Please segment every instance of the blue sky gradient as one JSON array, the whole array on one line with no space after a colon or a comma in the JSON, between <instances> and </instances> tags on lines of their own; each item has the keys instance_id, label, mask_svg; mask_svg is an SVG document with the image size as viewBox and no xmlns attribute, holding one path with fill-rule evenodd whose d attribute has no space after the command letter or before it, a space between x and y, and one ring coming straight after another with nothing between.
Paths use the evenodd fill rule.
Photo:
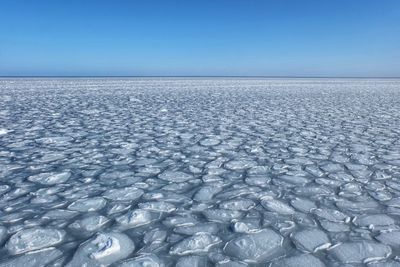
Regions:
<instances>
[{"instance_id":1,"label":"blue sky gradient","mask_svg":"<svg viewBox=\"0 0 400 267\"><path fill-rule=\"evenodd\" d=\"M110 0L106 1L96 0L0 0L0 76L95 75L173 75L206 75L317 76L379 76L400 77L400 0L263 0L163 1L149 0L137 1Z\"/></svg>"}]
</instances>

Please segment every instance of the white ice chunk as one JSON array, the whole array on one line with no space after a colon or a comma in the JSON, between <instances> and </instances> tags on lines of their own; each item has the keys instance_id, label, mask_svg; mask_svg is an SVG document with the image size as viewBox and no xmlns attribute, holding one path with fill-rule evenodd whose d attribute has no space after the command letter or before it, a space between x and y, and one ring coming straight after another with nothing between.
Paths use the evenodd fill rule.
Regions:
<instances>
[{"instance_id":1,"label":"white ice chunk","mask_svg":"<svg viewBox=\"0 0 400 267\"><path fill-rule=\"evenodd\" d=\"M187 266L194 267L209 267L210 265L207 258L202 256L197 256L194 255L190 256L180 257L175 266L176 267L189 267Z\"/></svg>"},{"instance_id":2,"label":"white ice chunk","mask_svg":"<svg viewBox=\"0 0 400 267\"><path fill-rule=\"evenodd\" d=\"M128 257L134 250L135 246L133 242L127 235L121 233L112 232L108 233L102 233L98 234L93 238L84 243L78 248L73 257L71 261L66 265L67 267L84 266L91 266L95 267L106 266Z\"/></svg>"},{"instance_id":3,"label":"white ice chunk","mask_svg":"<svg viewBox=\"0 0 400 267\"><path fill-rule=\"evenodd\" d=\"M139 203L138 205L140 209L156 211L161 212L169 213L175 211L176 209L175 205L172 204L167 202L160 201L158 202L151 202Z\"/></svg>"},{"instance_id":4,"label":"white ice chunk","mask_svg":"<svg viewBox=\"0 0 400 267\"><path fill-rule=\"evenodd\" d=\"M208 233L199 233L195 235L194 235L183 240L177 244L171 247L170 252L171 255L181 255L194 254L208 252L211 248L212 247L222 242L220 238L216 236L212 235Z\"/></svg>"},{"instance_id":5,"label":"white ice chunk","mask_svg":"<svg viewBox=\"0 0 400 267\"><path fill-rule=\"evenodd\" d=\"M395 248L400 248L400 231L393 231L389 232L384 232L379 234L376 238L378 240L382 243L387 244Z\"/></svg>"},{"instance_id":6,"label":"white ice chunk","mask_svg":"<svg viewBox=\"0 0 400 267\"><path fill-rule=\"evenodd\" d=\"M46 266L53 261L62 256L62 252L60 250L52 248L47 248L49 249L45 249L28 253L25 254L0 263L0 267L19 267L17 266L26 267L31 267Z\"/></svg>"},{"instance_id":7,"label":"white ice chunk","mask_svg":"<svg viewBox=\"0 0 400 267\"><path fill-rule=\"evenodd\" d=\"M271 263L271 267L325 267L325 265L321 260L310 254L301 254L301 255L285 258L276 262Z\"/></svg>"},{"instance_id":8,"label":"white ice chunk","mask_svg":"<svg viewBox=\"0 0 400 267\"><path fill-rule=\"evenodd\" d=\"M145 225L157 220L161 217L160 213L156 212L149 211L149 210L138 209L136 210L130 211L127 213L123 215L116 218L116 221L124 227L133 228Z\"/></svg>"},{"instance_id":9,"label":"white ice chunk","mask_svg":"<svg viewBox=\"0 0 400 267\"><path fill-rule=\"evenodd\" d=\"M396 222L395 221L394 219L385 214L374 214L370 215L364 215L357 217L353 220L353 223L358 226L370 227L377 226L385 226L392 225Z\"/></svg>"},{"instance_id":10,"label":"white ice chunk","mask_svg":"<svg viewBox=\"0 0 400 267\"><path fill-rule=\"evenodd\" d=\"M242 159L240 160L234 160L230 161L224 165L226 166L225 167L231 170L241 170L250 168L256 166L257 164L256 162L251 160Z\"/></svg>"},{"instance_id":11,"label":"white ice chunk","mask_svg":"<svg viewBox=\"0 0 400 267\"><path fill-rule=\"evenodd\" d=\"M143 195L144 191L135 187L125 187L127 188L115 189L111 189L105 192L103 195L105 198L116 201L133 201L139 198Z\"/></svg>"},{"instance_id":12,"label":"white ice chunk","mask_svg":"<svg viewBox=\"0 0 400 267\"><path fill-rule=\"evenodd\" d=\"M278 214L290 215L295 213L294 209L285 203L279 200L274 199L270 197L265 197L261 199L261 205L266 209L270 211L280 213Z\"/></svg>"},{"instance_id":13,"label":"white ice chunk","mask_svg":"<svg viewBox=\"0 0 400 267\"><path fill-rule=\"evenodd\" d=\"M52 185L61 183L65 183L71 177L71 173L67 171L67 172L56 173L50 172L33 175L29 177L28 178L29 181L42 184L45 185Z\"/></svg>"},{"instance_id":14,"label":"white ice chunk","mask_svg":"<svg viewBox=\"0 0 400 267\"><path fill-rule=\"evenodd\" d=\"M89 198L79 199L74 202L68 206L68 209L76 211L84 212L95 211L102 209L106 204L106 200L104 198L100 197L92 197L94 198Z\"/></svg>"},{"instance_id":15,"label":"white ice chunk","mask_svg":"<svg viewBox=\"0 0 400 267\"><path fill-rule=\"evenodd\" d=\"M329 250L329 254L335 259L343 263L365 263L373 261L383 260L389 257L392 253L392 249L388 246L383 244L367 241L362 241L358 242L354 242L342 243L337 245L333 247Z\"/></svg>"},{"instance_id":16,"label":"white ice chunk","mask_svg":"<svg viewBox=\"0 0 400 267\"><path fill-rule=\"evenodd\" d=\"M10 254L14 255L49 247L56 245L62 242L66 232L55 229L47 228L41 228L37 227L37 228L24 229L11 236L6 245L6 247Z\"/></svg>"},{"instance_id":17,"label":"white ice chunk","mask_svg":"<svg viewBox=\"0 0 400 267\"><path fill-rule=\"evenodd\" d=\"M308 252L315 252L319 250L328 248L331 244L329 239L326 233L320 230L316 229L306 229L292 234L291 237L297 248L300 250Z\"/></svg>"},{"instance_id":18,"label":"white ice chunk","mask_svg":"<svg viewBox=\"0 0 400 267\"><path fill-rule=\"evenodd\" d=\"M116 266L121 267L164 267L165 265L164 263L157 255L153 254L145 254L147 255L142 255L132 259L129 259L125 261L118 265Z\"/></svg>"},{"instance_id":19,"label":"white ice chunk","mask_svg":"<svg viewBox=\"0 0 400 267\"><path fill-rule=\"evenodd\" d=\"M235 238L230 241L225 245L224 250L227 255L231 257L237 258L244 261L256 263L274 259L282 249L283 237L278 234L272 230L268 229L264 229L256 233L244 234Z\"/></svg>"},{"instance_id":20,"label":"white ice chunk","mask_svg":"<svg viewBox=\"0 0 400 267\"><path fill-rule=\"evenodd\" d=\"M236 198L234 199L222 202L219 206L223 209L233 210L246 211L251 209L255 206L255 202L252 200L250 199Z\"/></svg>"},{"instance_id":21,"label":"white ice chunk","mask_svg":"<svg viewBox=\"0 0 400 267\"><path fill-rule=\"evenodd\" d=\"M105 224L109 222L108 218L101 215L92 215L76 221L72 223L69 227L77 231L85 231L90 232L97 231L102 228Z\"/></svg>"},{"instance_id":22,"label":"white ice chunk","mask_svg":"<svg viewBox=\"0 0 400 267\"><path fill-rule=\"evenodd\" d=\"M176 183L184 182L188 181L194 178L193 176L187 173L178 171L165 171L157 176L159 177L159 178L166 181L173 182L178 182Z\"/></svg>"},{"instance_id":23,"label":"white ice chunk","mask_svg":"<svg viewBox=\"0 0 400 267\"><path fill-rule=\"evenodd\" d=\"M290 203L294 208L302 212L307 213L311 211L312 210L317 208L316 204L312 201L307 199L296 198L292 200L291 199Z\"/></svg>"}]
</instances>

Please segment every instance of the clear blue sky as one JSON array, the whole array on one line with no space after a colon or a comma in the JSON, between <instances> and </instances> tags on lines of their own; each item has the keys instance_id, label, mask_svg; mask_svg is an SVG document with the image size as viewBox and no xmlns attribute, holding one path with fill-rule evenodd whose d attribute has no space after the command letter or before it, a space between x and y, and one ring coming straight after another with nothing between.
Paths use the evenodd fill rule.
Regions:
<instances>
[{"instance_id":1,"label":"clear blue sky","mask_svg":"<svg viewBox=\"0 0 400 267\"><path fill-rule=\"evenodd\" d=\"M215 75L364 76L400 76L400 0L208 0L185 0L179 1L157 0L107 0L0 0L0 75Z\"/></svg>"}]
</instances>

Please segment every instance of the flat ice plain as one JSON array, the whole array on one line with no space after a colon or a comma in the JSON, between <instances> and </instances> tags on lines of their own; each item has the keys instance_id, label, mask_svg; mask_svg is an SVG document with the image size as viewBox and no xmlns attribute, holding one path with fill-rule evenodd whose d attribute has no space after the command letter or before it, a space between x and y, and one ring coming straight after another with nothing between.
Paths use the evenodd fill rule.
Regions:
<instances>
[{"instance_id":1,"label":"flat ice plain","mask_svg":"<svg viewBox=\"0 0 400 267\"><path fill-rule=\"evenodd\" d=\"M400 79L243 79L213 78L67 78L3 79L0 86L0 266L148 266L200 266L290 266L364 266L377 267L400 266Z\"/></svg>"}]
</instances>

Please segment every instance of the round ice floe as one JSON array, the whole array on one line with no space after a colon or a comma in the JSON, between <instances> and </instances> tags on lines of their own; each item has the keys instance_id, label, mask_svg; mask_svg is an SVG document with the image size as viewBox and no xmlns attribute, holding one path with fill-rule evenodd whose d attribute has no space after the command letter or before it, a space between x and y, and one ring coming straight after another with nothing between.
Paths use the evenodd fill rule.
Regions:
<instances>
[{"instance_id":1,"label":"round ice floe","mask_svg":"<svg viewBox=\"0 0 400 267\"><path fill-rule=\"evenodd\" d=\"M158 228L146 232L143 238L143 242L146 244L156 243L160 243L164 241L167 237L167 232Z\"/></svg>"},{"instance_id":2,"label":"round ice floe","mask_svg":"<svg viewBox=\"0 0 400 267\"><path fill-rule=\"evenodd\" d=\"M72 137L64 136L54 136L52 137L45 137L34 140L38 143L41 143L47 145L69 145L67 144L74 140Z\"/></svg>"},{"instance_id":3,"label":"round ice floe","mask_svg":"<svg viewBox=\"0 0 400 267\"><path fill-rule=\"evenodd\" d=\"M120 224L125 227L132 228L142 226L150 223L157 220L162 216L159 212L153 212L148 210L138 209L136 210L130 211L127 213L123 215L116 218L116 221Z\"/></svg>"},{"instance_id":4,"label":"round ice floe","mask_svg":"<svg viewBox=\"0 0 400 267\"><path fill-rule=\"evenodd\" d=\"M175 266L176 267L186 267L190 266L197 267L208 267L209 265L209 263L207 257L202 256L198 256L192 255L193 256L188 256L180 257L177 262Z\"/></svg>"},{"instance_id":5,"label":"round ice floe","mask_svg":"<svg viewBox=\"0 0 400 267\"><path fill-rule=\"evenodd\" d=\"M183 240L177 244L171 247L170 252L170 254L175 255L183 255L201 253L207 252L211 249L210 248L222 242L220 238L216 236L214 236L208 233L199 233L195 235L194 235Z\"/></svg>"},{"instance_id":6,"label":"round ice floe","mask_svg":"<svg viewBox=\"0 0 400 267\"><path fill-rule=\"evenodd\" d=\"M219 206L223 209L232 210L246 211L251 209L255 206L255 202L249 199L237 198L238 199L234 199L222 202Z\"/></svg>"},{"instance_id":7,"label":"round ice floe","mask_svg":"<svg viewBox=\"0 0 400 267\"><path fill-rule=\"evenodd\" d=\"M400 248L400 231L394 231L390 232L384 232L380 234L375 238L382 243L387 244L395 248Z\"/></svg>"},{"instance_id":8,"label":"round ice floe","mask_svg":"<svg viewBox=\"0 0 400 267\"><path fill-rule=\"evenodd\" d=\"M54 153L49 153L42 156L39 161L42 163L48 163L60 160L66 158L66 155L64 153L60 152L52 152Z\"/></svg>"},{"instance_id":9,"label":"round ice floe","mask_svg":"<svg viewBox=\"0 0 400 267\"><path fill-rule=\"evenodd\" d=\"M234 160L230 161L227 163L225 165L226 168L232 170L242 170L250 168L256 166L257 164L255 161L243 159L244 160Z\"/></svg>"},{"instance_id":10,"label":"round ice floe","mask_svg":"<svg viewBox=\"0 0 400 267\"><path fill-rule=\"evenodd\" d=\"M219 144L222 142L219 139L215 138L207 138L200 141L200 143L201 145L206 146L214 146Z\"/></svg>"},{"instance_id":11,"label":"round ice floe","mask_svg":"<svg viewBox=\"0 0 400 267\"><path fill-rule=\"evenodd\" d=\"M325 267L325 265L322 261L310 254L303 254L301 255L295 256L287 258L285 258L276 262L272 262L271 267Z\"/></svg>"},{"instance_id":12,"label":"round ice floe","mask_svg":"<svg viewBox=\"0 0 400 267\"><path fill-rule=\"evenodd\" d=\"M0 263L0 267L15 267L20 266L25 267L29 267L48 266L48 264L61 257L63 253L59 250L54 248L47 248L49 249L44 249L39 251L35 251L28 253L24 254L20 256Z\"/></svg>"},{"instance_id":13,"label":"round ice floe","mask_svg":"<svg viewBox=\"0 0 400 267\"><path fill-rule=\"evenodd\" d=\"M196 201L203 202L207 202L213 199L214 195L222 191L222 189L221 187L211 186L202 186L196 193L193 198Z\"/></svg>"},{"instance_id":14,"label":"round ice floe","mask_svg":"<svg viewBox=\"0 0 400 267\"><path fill-rule=\"evenodd\" d=\"M97 267L103 266L107 266L114 263L127 257L134 251L135 247L134 243L127 235L120 233L116 233L112 232L110 233L101 233L81 245L78 249L74 255L72 260L67 264L67 267L84 266L93 266Z\"/></svg>"},{"instance_id":15,"label":"round ice floe","mask_svg":"<svg viewBox=\"0 0 400 267\"><path fill-rule=\"evenodd\" d=\"M125 261L118 265L116 266L121 267L164 267L165 265L163 261L156 256L158 255L152 254L148 254L146 255L138 256L138 257L131 259L129 259Z\"/></svg>"},{"instance_id":16,"label":"round ice floe","mask_svg":"<svg viewBox=\"0 0 400 267\"><path fill-rule=\"evenodd\" d=\"M350 231L350 229L349 225L343 223L327 221L325 220L320 220L320 223L321 225L326 231L331 232L345 232Z\"/></svg>"},{"instance_id":17,"label":"round ice floe","mask_svg":"<svg viewBox=\"0 0 400 267\"><path fill-rule=\"evenodd\" d=\"M322 196L327 195L333 195L334 193L334 191L330 188L324 186L320 186L308 185L306 186L301 186L297 187L294 189L294 193L299 196L312 197Z\"/></svg>"},{"instance_id":18,"label":"round ice floe","mask_svg":"<svg viewBox=\"0 0 400 267\"><path fill-rule=\"evenodd\" d=\"M294 198L296 199L291 200L290 203L294 208L302 212L308 213L309 212L312 210L317 208L317 207L313 201L306 199Z\"/></svg>"},{"instance_id":19,"label":"round ice floe","mask_svg":"<svg viewBox=\"0 0 400 267\"><path fill-rule=\"evenodd\" d=\"M391 255L392 251L390 247L386 245L374 242L368 241L363 241L359 242L342 243L336 246L332 247L329 251L329 255L342 263L367 263L367 262L383 260L387 258Z\"/></svg>"},{"instance_id":20,"label":"round ice floe","mask_svg":"<svg viewBox=\"0 0 400 267\"><path fill-rule=\"evenodd\" d=\"M333 222L346 222L350 220L350 217L347 216L343 213L337 210L322 208L324 209L316 209L312 210L312 213L323 219Z\"/></svg>"},{"instance_id":21,"label":"round ice floe","mask_svg":"<svg viewBox=\"0 0 400 267\"><path fill-rule=\"evenodd\" d=\"M309 178L298 176L286 175L282 175L278 177L273 180L277 180L287 182L287 183L301 186L301 185L303 186L308 183L309 183L311 179Z\"/></svg>"},{"instance_id":22,"label":"round ice floe","mask_svg":"<svg viewBox=\"0 0 400 267\"><path fill-rule=\"evenodd\" d=\"M60 230L43 228L32 228L19 231L10 238L6 245L6 247L10 254L14 255L40 249L53 246L59 244L64 239L65 232Z\"/></svg>"},{"instance_id":23,"label":"round ice floe","mask_svg":"<svg viewBox=\"0 0 400 267\"><path fill-rule=\"evenodd\" d=\"M146 210L149 210L163 212L169 213L175 211L176 209L175 205L171 204L171 203L159 201L160 202L150 202L140 203L138 204L139 208Z\"/></svg>"},{"instance_id":24,"label":"round ice floe","mask_svg":"<svg viewBox=\"0 0 400 267\"><path fill-rule=\"evenodd\" d=\"M43 217L45 219L50 219L54 220L61 219L69 219L74 217L78 215L79 213L75 211L66 210L60 209L56 209L48 211L45 215L44 213Z\"/></svg>"},{"instance_id":25,"label":"round ice floe","mask_svg":"<svg viewBox=\"0 0 400 267\"><path fill-rule=\"evenodd\" d=\"M375 201L371 199L367 200L365 200L357 202L353 201L345 200L338 201L336 202L336 206L343 211L358 212L358 213L377 210L379 206L379 204Z\"/></svg>"},{"instance_id":26,"label":"round ice floe","mask_svg":"<svg viewBox=\"0 0 400 267\"><path fill-rule=\"evenodd\" d=\"M376 200L381 202L390 200L391 198L392 200L392 195L389 191L383 190L379 191L370 191L368 192L370 196L374 198Z\"/></svg>"},{"instance_id":27,"label":"round ice floe","mask_svg":"<svg viewBox=\"0 0 400 267\"><path fill-rule=\"evenodd\" d=\"M198 219L192 215L190 214L185 214L185 216L173 216L165 218L164 222L162 223L168 227L172 227L189 225L193 225L199 223Z\"/></svg>"},{"instance_id":28,"label":"round ice floe","mask_svg":"<svg viewBox=\"0 0 400 267\"><path fill-rule=\"evenodd\" d=\"M199 224L191 225L179 226L174 229L175 234L176 233L189 235L193 235L197 233L203 232L206 233L215 234L217 233L219 229L217 224L215 223L197 223Z\"/></svg>"},{"instance_id":29,"label":"round ice floe","mask_svg":"<svg viewBox=\"0 0 400 267\"><path fill-rule=\"evenodd\" d=\"M295 210L291 207L285 203L281 201L274 199L270 197L265 197L261 199L261 205L266 209L270 211L279 213L280 214L290 215L295 213Z\"/></svg>"},{"instance_id":30,"label":"round ice floe","mask_svg":"<svg viewBox=\"0 0 400 267\"><path fill-rule=\"evenodd\" d=\"M297 248L300 250L308 252L315 252L318 250L324 249L328 248L331 244L329 239L325 232L322 231L317 229L309 229L301 231L292 234L291 237Z\"/></svg>"},{"instance_id":31,"label":"round ice floe","mask_svg":"<svg viewBox=\"0 0 400 267\"><path fill-rule=\"evenodd\" d=\"M250 176L245 179L245 182L249 185L261 187L268 187L271 180L271 178L265 175L258 175L254 176Z\"/></svg>"},{"instance_id":32,"label":"round ice floe","mask_svg":"<svg viewBox=\"0 0 400 267\"><path fill-rule=\"evenodd\" d=\"M77 231L83 231L92 232L97 231L106 224L109 220L108 218L100 215L92 215L76 221L72 223L69 227Z\"/></svg>"},{"instance_id":33,"label":"round ice floe","mask_svg":"<svg viewBox=\"0 0 400 267\"><path fill-rule=\"evenodd\" d=\"M232 230L237 233L250 233L259 231L260 227L260 220L256 218L252 218L250 219L243 219L242 221L238 221L234 222L232 226Z\"/></svg>"},{"instance_id":34,"label":"round ice floe","mask_svg":"<svg viewBox=\"0 0 400 267\"><path fill-rule=\"evenodd\" d=\"M388 261L380 262L371 262L366 265L369 267L400 267L400 262L392 260L386 260Z\"/></svg>"},{"instance_id":35,"label":"round ice floe","mask_svg":"<svg viewBox=\"0 0 400 267\"><path fill-rule=\"evenodd\" d=\"M238 218L242 217L243 213L239 211L232 210L218 209L210 209L203 211L204 216L210 221L223 222L229 222L234 219L238 219Z\"/></svg>"},{"instance_id":36,"label":"round ice floe","mask_svg":"<svg viewBox=\"0 0 400 267\"><path fill-rule=\"evenodd\" d=\"M56 173L50 172L42 173L28 177L28 180L32 182L39 183L45 185L52 185L61 183L65 183L71 176L71 173L67 171L68 172Z\"/></svg>"},{"instance_id":37,"label":"round ice floe","mask_svg":"<svg viewBox=\"0 0 400 267\"><path fill-rule=\"evenodd\" d=\"M395 222L395 220L387 215L383 214L374 214L370 215L364 215L357 217L353 220L353 223L358 226L366 227L377 226L384 226L393 225Z\"/></svg>"},{"instance_id":38,"label":"round ice floe","mask_svg":"<svg viewBox=\"0 0 400 267\"><path fill-rule=\"evenodd\" d=\"M214 266L219 267L248 267L249 265L243 262L227 260L223 260L225 261L219 262Z\"/></svg>"},{"instance_id":39,"label":"round ice floe","mask_svg":"<svg viewBox=\"0 0 400 267\"><path fill-rule=\"evenodd\" d=\"M387 206L392 207L400 208L400 197L395 197L397 198L394 198L390 200L385 203Z\"/></svg>"},{"instance_id":40,"label":"round ice floe","mask_svg":"<svg viewBox=\"0 0 400 267\"><path fill-rule=\"evenodd\" d=\"M107 214L110 215L118 213L129 210L131 207L131 205L129 205L122 203L116 203L114 204L113 204L107 208Z\"/></svg>"},{"instance_id":41,"label":"round ice floe","mask_svg":"<svg viewBox=\"0 0 400 267\"><path fill-rule=\"evenodd\" d=\"M189 174L183 172L177 171L165 171L157 176L159 177L159 178L166 181L173 182L179 182L177 183L188 181L194 178L193 177L193 176Z\"/></svg>"},{"instance_id":42,"label":"round ice floe","mask_svg":"<svg viewBox=\"0 0 400 267\"><path fill-rule=\"evenodd\" d=\"M92 198L89 198L79 199L74 202L68 206L68 209L76 211L85 212L94 211L102 209L106 204L106 200L104 198L100 197L96 197Z\"/></svg>"},{"instance_id":43,"label":"round ice floe","mask_svg":"<svg viewBox=\"0 0 400 267\"><path fill-rule=\"evenodd\" d=\"M143 195L144 191L135 187L127 187L125 188L117 189L113 189L106 191L103 195L105 198L116 201L131 201L135 200L139 198Z\"/></svg>"},{"instance_id":44,"label":"round ice floe","mask_svg":"<svg viewBox=\"0 0 400 267\"><path fill-rule=\"evenodd\" d=\"M256 233L245 234L233 239L226 244L224 250L227 255L234 258L245 261L250 262L261 262L273 259L279 254L282 248L283 237L272 230L268 229L264 229Z\"/></svg>"}]
</instances>

